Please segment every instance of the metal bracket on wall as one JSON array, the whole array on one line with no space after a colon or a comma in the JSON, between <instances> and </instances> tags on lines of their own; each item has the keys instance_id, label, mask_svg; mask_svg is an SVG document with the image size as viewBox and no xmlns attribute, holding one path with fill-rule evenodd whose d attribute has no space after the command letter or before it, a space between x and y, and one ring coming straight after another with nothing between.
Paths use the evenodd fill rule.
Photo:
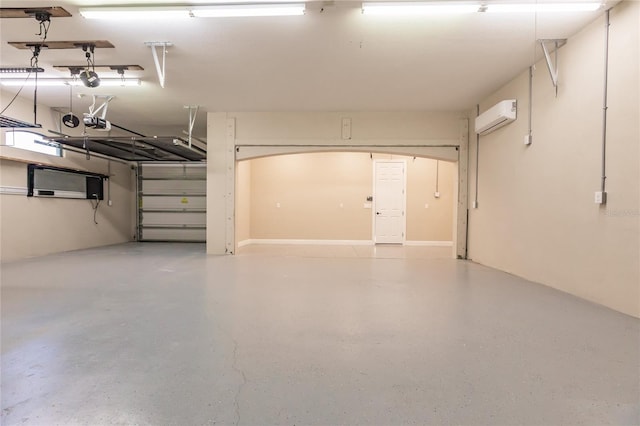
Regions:
<instances>
[{"instance_id":1,"label":"metal bracket on wall","mask_svg":"<svg viewBox=\"0 0 640 426\"><path fill-rule=\"evenodd\" d=\"M192 142L192 136L193 130L195 123L196 118L199 108L200 107L196 105L194 106L189 105L185 105L183 108L188 109L189 113L188 134L188 140L189 148L191 148Z\"/></svg>"},{"instance_id":2,"label":"metal bracket on wall","mask_svg":"<svg viewBox=\"0 0 640 426\"><path fill-rule=\"evenodd\" d=\"M99 118L106 119L107 110L110 101L114 99L115 96L111 95L93 95L93 101L89 108L89 116L94 117L100 112L103 112ZM97 100L102 103L96 108L96 104Z\"/></svg>"},{"instance_id":3,"label":"metal bracket on wall","mask_svg":"<svg viewBox=\"0 0 640 426\"><path fill-rule=\"evenodd\" d=\"M160 85L163 89L165 86L165 74L166 52L166 48L174 45L170 42L145 42L145 45L151 48L152 53L159 79ZM162 48L162 64L160 62L157 50L158 46Z\"/></svg>"},{"instance_id":4,"label":"metal bracket on wall","mask_svg":"<svg viewBox=\"0 0 640 426\"><path fill-rule=\"evenodd\" d=\"M559 48L566 44L566 39L539 39L538 41L540 44L543 51L548 70L550 74L555 91L556 97L558 92L558 52ZM554 57L555 61L552 61L551 57L551 53L554 53Z\"/></svg>"}]
</instances>

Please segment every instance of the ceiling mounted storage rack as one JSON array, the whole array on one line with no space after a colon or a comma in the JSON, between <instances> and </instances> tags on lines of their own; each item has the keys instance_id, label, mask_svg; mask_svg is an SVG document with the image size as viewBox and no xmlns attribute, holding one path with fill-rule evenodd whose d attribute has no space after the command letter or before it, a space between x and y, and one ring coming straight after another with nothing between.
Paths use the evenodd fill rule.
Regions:
<instances>
[{"instance_id":1,"label":"ceiling mounted storage rack","mask_svg":"<svg viewBox=\"0 0 640 426\"><path fill-rule=\"evenodd\" d=\"M114 48L114 45L110 42L106 40L97 40L63 41L56 41L46 40L45 42L39 41L10 41L8 44L18 49L30 50L34 46L38 45L50 50L55 49L82 49L83 46L92 46L95 48Z\"/></svg>"},{"instance_id":2,"label":"ceiling mounted storage rack","mask_svg":"<svg viewBox=\"0 0 640 426\"><path fill-rule=\"evenodd\" d=\"M94 69L101 71L117 71L121 70L130 71L141 71L145 69L139 65L95 65ZM86 64L81 64L77 65L54 65L53 68L59 70L65 70L74 71L79 69L81 70L86 68Z\"/></svg>"},{"instance_id":3,"label":"ceiling mounted storage rack","mask_svg":"<svg viewBox=\"0 0 640 426\"><path fill-rule=\"evenodd\" d=\"M188 142L181 138L171 137L119 137L81 136L79 137L65 137L47 138L51 141L79 150L91 152L133 162L146 161L205 161L207 152L195 146L189 147Z\"/></svg>"},{"instance_id":4,"label":"ceiling mounted storage rack","mask_svg":"<svg viewBox=\"0 0 640 426\"><path fill-rule=\"evenodd\" d=\"M61 7L28 7L26 8L0 8L0 18L33 18L40 14L46 14L50 17L54 18L63 17L70 17L72 16L68 11Z\"/></svg>"}]
</instances>

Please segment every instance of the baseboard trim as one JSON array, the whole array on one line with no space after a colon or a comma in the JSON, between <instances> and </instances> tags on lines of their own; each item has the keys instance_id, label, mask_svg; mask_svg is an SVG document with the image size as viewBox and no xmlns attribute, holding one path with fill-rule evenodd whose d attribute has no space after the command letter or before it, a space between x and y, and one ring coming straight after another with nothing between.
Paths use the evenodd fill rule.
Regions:
<instances>
[{"instance_id":1,"label":"baseboard trim","mask_svg":"<svg viewBox=\"0 0 640 426\"><path fill-rule=\"evenodd\" d=\"M245 246L251 244L251 240L249 239L245 240L243 240L239 242L238 243L238 248L244 247Z\"/></svg>"},{"instance_id":2,"label":"baseboard trim","mask_svg":"<svg viewBox=\"0 0 640 426\"><path fill-rule=\"evenodd\" d=\"M370 240L318 240L296 239L247 239L249 240L244 240L238 243L238 247L241 247L252 244L257 245L350 245L367 246L375 244Z\"/></svg>"},{"instance_id":3,"label":"baseboard trim","mask_svg":"<svg viewBox=\"0 0 640 426\"><path fill-rule=\"evenodd\" d=\"M421 246L442 247L452 247L454 242L450 241L405 241L404 245L409 246Z\"/></svg>"},{"instance_id":4,"label":"baseboard trim","mask_svg":"<svg viewBox=\"0 0 640 426\"><path fill-rule=\"evenodd\" d=\"M246 239L237 243L239 248L249 245L344 245L367 246L374 245L373 240L322 240L300 239ZM453 241L405 241L404 245L409 246L420 246L443 247L453 247Z\"/></svg>"}]
</instances>

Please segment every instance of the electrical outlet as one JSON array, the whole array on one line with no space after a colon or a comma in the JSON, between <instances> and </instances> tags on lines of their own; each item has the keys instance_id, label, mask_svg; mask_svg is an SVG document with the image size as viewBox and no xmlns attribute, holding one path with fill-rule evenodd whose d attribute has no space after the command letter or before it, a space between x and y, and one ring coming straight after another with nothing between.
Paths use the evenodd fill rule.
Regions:
<instances>
[{"instance_id":1,"label":"electrical outlet","mask_svg":"<svg viewBox=\"0 0 640 426\"><path fill-rule=\"evenodd\" d=\"M440 197L440 193L436 191L434 194L435 199L436 198L439 198Z\"/></svg>"},{"instance_id":2,"label":"electrical outlet","mask_svg":"<svg viewBox=\"0 0 640 426\"><path fill-rule=\"evenodd\" d=\"M472 206L472 208L476 209L478 208L478 204L480 204L476 201L473 201Z\"/></svg>"},{"instance_id":3,"label":"electrical outlet","mask_svg":"<svg viewBox=\"0 0 640 426\"><path fill-rule=\"evenodd\" d=\"M524 138L524 145L530 145L532 142L532 135L525 135Z\"/></svg>"},{"instance_id":4,"label":"electrical outlet","mask_svg":"<svg viewBox=\"0 0 640 426\"><path fill-rule=\"evenodd\" d=\"M108 206L112 206L113 205L112 200L108 200Z\"/></svg>"},{"instance_id":5,"label":"electrical outlet","mask_svg":"<svg viewBox=\"0 0 640 426\"><path fill-rule=\"evenodd\" d=\"M598 191L596 193L595 191L594 202L597 204L606 204L606 192Z\"/></svg>"}]
</instances>

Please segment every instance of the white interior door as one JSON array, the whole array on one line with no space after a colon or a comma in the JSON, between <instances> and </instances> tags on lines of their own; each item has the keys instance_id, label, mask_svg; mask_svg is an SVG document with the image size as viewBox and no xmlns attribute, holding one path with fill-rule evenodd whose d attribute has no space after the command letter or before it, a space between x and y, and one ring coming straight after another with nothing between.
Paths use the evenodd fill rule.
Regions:
<instances>
[{"instance_id":1,"label":"white interior door","mask_svg":"<svg viewBox=\"0 0 640 426\"><path fill-rule=\"evenodd\" d=\"M405 172L406 164L404 160L375 160L374 166L374 243L381 243L400 244L404 242L404 237L406 224L405 215L405 208L406 176Z\"/></svg>"}]
</instances>

